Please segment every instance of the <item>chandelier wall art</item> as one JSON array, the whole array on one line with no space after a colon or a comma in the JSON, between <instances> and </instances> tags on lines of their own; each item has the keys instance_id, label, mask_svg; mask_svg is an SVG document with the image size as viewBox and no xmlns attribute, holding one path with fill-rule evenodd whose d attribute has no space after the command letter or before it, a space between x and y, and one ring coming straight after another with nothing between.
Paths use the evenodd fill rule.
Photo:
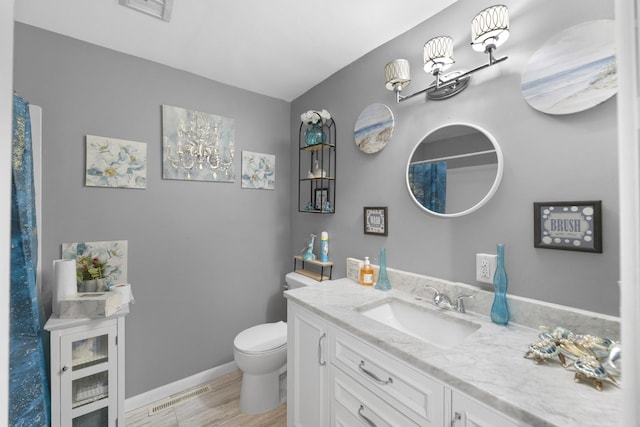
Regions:
<instances>
[{"instance_id":1,"label":"chandelier wall art","mask_svg":"<svg viewBox=\"0 0 640 427\"><path fill-rule=\"evenodd\" d=\"M235 149L234 144L234 120L229 118L167 105L162 105L163 129L163 179L170 179L208 181L234 182L235 174L233 162Z\"/></svg>"}]
</instances>

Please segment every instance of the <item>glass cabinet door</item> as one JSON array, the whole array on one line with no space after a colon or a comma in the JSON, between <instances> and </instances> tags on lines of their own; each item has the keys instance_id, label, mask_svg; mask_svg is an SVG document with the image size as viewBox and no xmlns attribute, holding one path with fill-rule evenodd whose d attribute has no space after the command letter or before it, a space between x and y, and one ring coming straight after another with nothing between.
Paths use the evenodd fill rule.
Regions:
<instances>
[{"instance_id":1,"label":"glass cabinet door","mask_svg":"<svg viewBox=\"0 0 640 427\"><path fill-rule=\"evenodd\" d=\"M70 414L62 413L62 425L106 427L115 425L116 414L115 407L112 403L117 393L116 383L117 379L116 327L105 327L61 337L61 408L71 408Z\"/></svg>"},{"instance_id":2,"label":"glass cabinet door","mask_svg":"<svg viewBox=\"0 0 640 427\"><path fill-rule=\"evenodd\" d=\"M98 410L73 418L72 427L96 427L109 426L109 409L105 407Z\"/></svg>"}]
</instances>

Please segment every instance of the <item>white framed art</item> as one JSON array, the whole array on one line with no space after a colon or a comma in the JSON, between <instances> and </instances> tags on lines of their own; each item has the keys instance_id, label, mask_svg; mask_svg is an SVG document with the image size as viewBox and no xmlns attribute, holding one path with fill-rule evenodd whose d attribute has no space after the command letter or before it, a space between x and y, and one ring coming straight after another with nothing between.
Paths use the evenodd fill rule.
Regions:
<instances>
[{"instance_id":1,"label":"white framed art","mask_svg":"<svg viewBox=\"0 0 640 427\"><path fill-rule=\"evenodd\" d=\"M145 143L98 136L86 135L86 165L85 186L142 189L146 188L147 156L147 144Z\"/></svg>"},{"instance_id":2,"label":"white framed art","mask_svg":"<svg viewBox=\"0 0 640 427\"><path fill-rule=\"evenodd\" d=\"M264 189L271 190L275 189L275 155L258 153L247 151L242 151L242 176L241 187L249 189Z\"/></svg>"}]
</instances>

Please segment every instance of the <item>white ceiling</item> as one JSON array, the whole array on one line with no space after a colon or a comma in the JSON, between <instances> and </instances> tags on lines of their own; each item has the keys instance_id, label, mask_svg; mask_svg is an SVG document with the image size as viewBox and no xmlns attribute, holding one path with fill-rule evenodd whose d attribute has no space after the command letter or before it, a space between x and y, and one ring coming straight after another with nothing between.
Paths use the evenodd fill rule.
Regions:
<instances>
[{"instance_id":1,"label":"white ceiling","mask_svg":"<svg viewBox=\"0 0 640 427\"><path fill-rule=\"evenodd\" d=\"M24 23L196 74L219 82L288 101L293 100L340 69L389 40L405 32L456 1L450 0L174 0L170 23L120 5L118 0L17 0L15 4L15 20Z\"/></svg>"}]
</instances>

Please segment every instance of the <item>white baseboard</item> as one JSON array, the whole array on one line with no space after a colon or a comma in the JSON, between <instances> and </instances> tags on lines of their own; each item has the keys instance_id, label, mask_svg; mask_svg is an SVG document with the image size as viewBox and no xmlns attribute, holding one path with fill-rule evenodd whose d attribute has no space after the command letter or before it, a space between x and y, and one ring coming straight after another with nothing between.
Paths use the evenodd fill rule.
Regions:
<instances>
[{"instance_id":1,"label":"white baseboard","mask_svg":"<svg viewBox=\"0 0 640 427\"><path fill-rule=\"evenodd\" d=\"M135 396L125 399L125 412L137 409L158 401L185 390L213 380L228 373L232 372L238 369L236 362L232 361L227 363L174 382Z\"/></svg>"}]
</instances>

